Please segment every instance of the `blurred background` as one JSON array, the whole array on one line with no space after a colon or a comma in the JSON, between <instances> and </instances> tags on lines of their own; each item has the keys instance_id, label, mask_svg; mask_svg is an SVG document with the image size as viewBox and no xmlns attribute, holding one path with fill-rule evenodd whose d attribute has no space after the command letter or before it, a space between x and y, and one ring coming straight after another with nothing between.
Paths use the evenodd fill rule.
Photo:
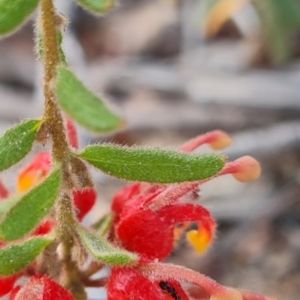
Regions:
<instances>
[{"instance_id":1,"label":"blurred background","mask_svg":"<svg viewBox=\"0 0 300 300\"><path fill-rule=\"evenodd\" d=\"M118 6L104 17L97 18L89 14L68 0L60 0L56 3L59 10L69 16L70 22L64 42L64 47L69 63L85 84L105 98L108 105L125 118L127 125L121 132L103 136L96 136L84 130L80 131L81 143L108 141L131 145L135 144L174 149L191 137L218 128L229 132L233 137L233 144L225 152L231 160L244 155L252 155L261 162L263 173L259 180L246 184L238 184L230 176L217 179L201 188L199 202L210 209L219 223L218 236L209 251L203 255L196 255L186 242L180 241L168 261L184 265L208 275L223 284L250 290L276 297L283 300L300 300L300 294L300 45L300 0L119 0ZM32 21L15 34L0 41L0 132L16 121L41 114L43 104L40 88L40 72L34 52ZM94 176L100 196L96 208L89 218L93 219L108 210L111 196L123 183L95 172ZM13 188L13 177L7 172L4 179Z\"/></svg>"}]
</instances>

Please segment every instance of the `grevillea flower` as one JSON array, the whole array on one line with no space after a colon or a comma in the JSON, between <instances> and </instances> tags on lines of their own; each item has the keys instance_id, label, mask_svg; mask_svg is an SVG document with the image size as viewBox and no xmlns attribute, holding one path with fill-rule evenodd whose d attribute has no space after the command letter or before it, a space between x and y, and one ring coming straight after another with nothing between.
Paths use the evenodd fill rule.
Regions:
<instances>
[{"instance_id":1,"label":"grevillea flower","mask_svg":"<svg viewBox=\"0 0 300 300\"><path fill-rule=\"evenodd\" d=\"M169 279L168 281L164 281L157 278L153 280L143 275L137 270L133 268L116 268L116 267L112 269L107 285L107 294L108 300L112 300L119 299L126 300L137 299L141 300L145 299L150 300L170 300L174 299L179 300L190 300L186 294L182 288L179 282L173 279Z\"/></svg>"},{"instance_id":2,"label":"grevillea flower","mask_svg":"<svg viewBox=\"0 0 300 300\"><path fill-rule=\"evenodd\" d=\"M136 299L143 300L272 300L274 298L265 297L251 292L243 291L220 285L215 281L201 274L183 267L170 264L159 263L151 263L147 262L135 267L113 267L107 283L107 292L108 300L113 300L117 299L128 300Z\"/></svg>"},{"instance_id":3,"label":"grevillea flower","mask_svg":"<svg viewBox=\"0 0 300 300\"><path fill-rule=\"evenodd\" d=\"M171 252L175 241L183 232L187 231L187 239L194 247L197 252L201 252L206 249L213 239L217 224L207 209L194 202L199 186L212 178L231 173L238 181L247 181L257 178L260 173L260 166L252 157L243 157L231 162L226 163L223 169L212 177L204 180L166 185L160 184L134 183L124 187L114 195L112 203L113 220L109 236L110 241L122 246L127 250L136 252L140 259L138 263L128 266L113 266L106 286L108 300L202 300L272 300L253 293L225 287L198 273L183 267L158 262L168 256ZM17 279L26 273L20 273L0 278L0 297L10 292L10 300L50 300L55 299L70 300L74 299L70 292L45 275L34 274L23 286L14 286ZM49 173L51 166L51 158L49 152L41 152L26 166L19 173L17 184L17 191L23 192L41 180ZM209 144L215 149L219 149L230 144L230 137L222 131L214 131L192 139L181 147L180 151L190 152L203 144ZM73 201L77 217L80 221L94 204L96 197L96 191L92 188L73 190ZM51 231L55 225L53 218L47 218L31 233L35 235L42 235ZM66 125L70 145L76 148L78 145L75 127L69 119ZM0 183L0 198L7 198L9 192ZM196 223L197 229L188 230L191 222Z\"/></svg>"},{"instance_id":4,"label":"grevillea flower","mask_svg":"<svg viewBox=\"0 0 300 300\"><path fill-rule=\"evenodd\" d=\"M139 194L126 203L119 218L119 222L115 225L117 238L121 241L123 246L127 249L138 253L150 259L157 259L161 260L168 256L172 250L174 241L173 232L176 225L183 222L198 222L199 230L204 248L213 236L215 228L215 222L208 211L198 204L174 202L157 208L150 207L146 205L155 204L156 199L163 193L164 189L159 188L154 192Z\"/></svg>"},{"instance_id":5,"label":"grevillea flower","mask_svg":"<svg viewBox=\"0 0 300 300\"><path fill-rule=\"evenodd\" d=\"M195 222L198 226L198 230L190 230L187 234L187 239L194 247L197 252L203 252L211 242L216 228L216 224L209 211L200 205L195 203L187 203L188 200L192 200L200 185L211 179L209 178L204 180L170 185L163 185L140 183L135 183L124 188L117 192L113 198L112 205L112 209L114 213L113 228L111 235L112 240L122 244L122 246L128 250L139 253L143 258L163 260L172 252L174 241L178 236L178 230L177 226L181 224L180 230L185 229L189 226L190 222ZM213 177L229 174L232 174L237 180L244 181L248 181L257 178L260 173L260 167L256 160L250 157L243 157L232 162L226 163L223 169ZM220 148L229 144L230 140L227 134L221 131L215 131L200 136L188 142L181 147L180 151L192 151L199 146L205 143L209 144L214 148Z\"/></svg>"}]
</instances>

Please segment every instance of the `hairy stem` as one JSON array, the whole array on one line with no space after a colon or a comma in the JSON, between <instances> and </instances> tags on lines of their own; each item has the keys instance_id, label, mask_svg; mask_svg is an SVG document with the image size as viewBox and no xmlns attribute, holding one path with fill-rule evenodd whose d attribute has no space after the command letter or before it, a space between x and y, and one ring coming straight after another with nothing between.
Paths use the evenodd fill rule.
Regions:
<instances>
[{"instance_id":1,"label":"hairy stem","mask_svg":"<svg viewBox=\"0 0 300 300\"><path fill-rule=\"evenodd\" d=\"M68 145L65 134L63 119L57 105L55 91L56 68L59 63L59 56L57 38L56 20L55 9L52 0L41 0L41 17L42 35L44 50L44 79L43 84L45 103L44 117L48 125L49 130L52 137L53 145L53 155L55 160L61 161L68 152Z\"/></svg>"},{"instance_id":2,"label":"hairy stem","mask_svg":"<svg viewBox=\"0 0 300 300\"><path fill-rule=\"evenodd\" d=\"M40 22L43 47L43 55L44 73L43 88L45 101L44 120L46 125L46 129L52 138L52 154L55 162L61 165L63 176L62 184L63 194L57 200L55 206L55 216L57 223L57 241L60 245L62 250L62 267L60 271L60 284L71 290L76 300L82 300L87 298L82 284L78 275L78 269L76 264L72 259L72 249L74 246L74 233L75 221L73 213L72 201L70 196L73 186L71 175L69 169L70 159L71 155L66 137L62 116L58 107L56 100L55 86L56 80L56 69L59 63L59 49L57 41L57 19L55 10L52 0L41 0L40 4L41 6Z\"/></svg>"}]
</instances>

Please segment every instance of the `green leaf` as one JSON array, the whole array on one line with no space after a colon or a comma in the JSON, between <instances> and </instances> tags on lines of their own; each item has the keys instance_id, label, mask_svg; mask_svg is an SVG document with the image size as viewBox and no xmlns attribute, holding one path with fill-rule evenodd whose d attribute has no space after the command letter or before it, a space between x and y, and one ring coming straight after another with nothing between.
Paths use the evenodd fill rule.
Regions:
<instances>
[{"instance_id":1,"label":"green leaf","mask_svg":"<svg viewBox=\"0 0 300 300\"><path fill-rule=\"evenodd\" d=\"M189 181L193 181L207 178L216 174L224 166L225 160L223 156L216 154L191 154L165 150L155 149L122 147L110 144L104 144L100 145L87 146L79 155L79 156L91 164L110 175L128 180L143 181L161 183L168 183Z\"/></svg>"},{"instance_id":2,"label":"green leaf","mask_svg":"<svg viewBox=\"0 0 300 300\"><path fill-rule=\"evenodd\" d=\"M77 3L88 10L94 13L103 13L114 7L115 3L115 0L76 0Z\"/></svg>"},{"instance_id":3,"label":"green leaf","mask_svg":"<svg viewBox=\"0 0 300 300\"><path fill-rule=\"evenodd\" d=\"M4 199L0 201L0 216L1 216L5 213L14 205L20 200L20 196L13 196L7 199Z\"/></svg>"},{"instance_id":4,"label":"green leaf","mask_svg":"<svg viewBox=\"0 0 300 300\"><path fill-rule=\"evenodd\" d=\"M10 33L22 24L33 12L37 8L39 0L0 0L0 35L4 35Z\"/></svg>"},{"instance_id":5,"label":"green leaf","mask_svg":"<svg viewBox=\"0 0 300 300\"><path fill-rule=\"evenodd\" d=\"M31 150L33 143L35 139L35 136L40 124L39 120L30 119L16 125L5 132L0 138L0 171L4 170L15 164L21 160Z\"/></svg>"},{"instance_id":6,"label":"green leaf","mask_svg":"<svg viewBox=\"0 0 300 300\"><path fill-rule=\"evenodd\" d=\"M67 65L66 58L65 54L64 53L62 46L63 39L63 35L61 31L62 30L57 30L57 40L58 46L59 58L62 65Z\"/></svg>"},{"instance_id":7,"label":"green leaf","mask_svg":"<svg viewBox=\"0 0 300 300\"><path fill-rule=\"evenodd\" d=\"M112 223L113 217L112 213L108 213L101 218L95 223L92 226L92 228L96 230L98 236L103 236L108 232L110 228Z\"/></svg>"},{"instance_id":8,"label":"green leaf","mask_svg":"<svg viewBox=\"0 0 300 300\"><path fill-rule=\"evenodd\" d=\"M39 222L49 211L53 205L58 194L61 181L61 170L57 170L53 172L41 183L22 196L20 200L4 215L0 224L0 238L9 241L17 239L22 237L36 227Z\"/></svg>"},{"instance_id":9,"label":"green leaf","mask_svg":"<svg viewBox=\"0 0 300 300\"><path fill-rule=\"evenodd\" d=\"M77 228L78 233L82 243L91 255L95 258L101 262L114 265L127 265L132 264L137 262L138 258L136 255L125 250L116 247L110 244L102 238L88 231L84 228L79 225Z\"/></svg>"},{"instance_id":10,"label":"green leaf","mask_svg":"<svg viewBox=\"0 0 300 300\"><path fill-rule=\"evenodd\" d=\"M17 244L14 244L3 247L0 250L0 275L7 276L15 273L21 270L26 267L29 263L33 261L36 257L45 247L51 243L53 239L48 236L41 237L34 237L27 239L27 240Z\"/></svg>"},{"instance_id":11,"label":"green leaf","mask_svg":"<svg viewBox=\"0 0 300 300\"><path fill-rule=\"evenodd\" d=\"M108 110L99 98L90 92L75 76L69 69L61 65L57 70L57 81L56 90L59 104L64 111L72 118L86 128L96 132L103 132L119 128L123 124L120 118Z\"/></svg>"}]
</instances>

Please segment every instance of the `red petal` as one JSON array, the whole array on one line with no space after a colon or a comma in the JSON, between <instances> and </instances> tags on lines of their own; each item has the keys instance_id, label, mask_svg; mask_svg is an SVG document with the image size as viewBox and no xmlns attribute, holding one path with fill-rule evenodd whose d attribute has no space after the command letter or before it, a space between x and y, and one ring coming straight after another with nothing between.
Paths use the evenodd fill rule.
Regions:
<instances>
[{"instance_id":1,"label":"red petal","mask_svg":"<svg viewBox=\"0 0 300 300\"><path fill-rule=\"evenodd\" d=\"M116 299L125 300L131 300L135 299L142 300L165 300L167 299L158 286L134 269L130 268L113 268L107 284L107 294L108 300L118 300Z\"/></svg>"},{"instance_id":2,"label":"red petal","mask_svg":"<svg viewBox=\"0 0 300 300\"><path fill-rule=\"evenodd\" d=\"M8 190L1 180L0 181L0 200L5 199L9 197L9 192Z\"/></svg>"},{"instance_id":3,"label":"red petal","mask_svg":"<svg viewBox=\"0 0 300 300\"><path fill-rule=\"evenodd\" d=\"M119 190L113 197L112 204L112 209L116 214L120 214L123 208L125 203L129 200L135 195L139 192L140 188L140 183L134 183L129 185L128 185Z\"/></svg>"},{"instance_id":4,"label":"red petal","mask_svg":"<svg viewBox=\"0 0 300 300\"><path fill-rule=\"evenodd\" d=\"M21 286L19 285L17 286L15 286L11 291L9 296L9 300L15 300L18 293L21 288Z\"/></svg>"},{"instance_id":5,"label":"red petal","mask_svg":"<svg viewBox=\"0 0 300 300\"><path fill-rule=\"evenodd\" d=\"M64 300L72 300L74 299L70 292L57 283L51 279L45 276L43 276L44 289L43 292L43 300L51 300L55 299Z\"/></svg>"},{"instance_id":6,"label":"red petal","mask_svg":"<svg viewBox=\"0 0 300 300\"><path fill-rule=\"evenodd\" d=\"M14 275L6 276L0 276L0 297L4 296L5 295L11 291L13 287L15 282L18 277L15 273Z\"/></svg>"},{"instance_id":7,"label":"red petal","mask_svg":"<svg viewBox=\"0 0 300 300\"><path fill-rule=\"evenodd\" d=\"M117 234L123 245L127 250L134 251L144 255L151 259L156 259L154 258L162 259L169 255L173 247L173 233L172 228L167 226L164 220L160 218L158 213L149 209L147 210L142 210L128 217L124 220L121 220L117 229Z\"/></svg>"},{"instance_id":8,"label":"red petal","mask_svg":"<svg viewBox=\"0 0 300 300\"><path fill-rule=\"evenodd\" d=\"M32 233L32 235L44 235L50 232L54 226L54 220L48 219L46 219L40 224L36 228Z\"/></svg>"},{"instance_id":9,"label":"red petal","mask_svg":"<svg viewBox=\"0 0 300 300\"><path fill-rule=\"evenodd\" d=\"M74 123L71 119L67 117L66 120L66 127L67 137L69 144L73 147L77 149L78 147L78 140L76 127Z\"/></svg>"},{"instance_id":10,"label":"red petal","mask_svg":"<svg viewBox=\"0 0 300 300\"><path fill-rule=\"evenodd\" d=\"M139 211L126 217L121 219L117 228L117 234L123 245L126 249L140 253L152 259L156 258L161 260L168 256L171 252L173 247L173 229L176 224L187 221L192 221L201 222L201 225L205 228L210 227L214 222L209 213L206 209L198 205L186 203L167 205L157 211L155 211L148 209Z\"/></svg>"},{"instance_id":11,"label":"red petal","mask_svg":"<svg viewBox=\"0 0 300 300\"><path fill-rule=\"evenodd\" d=\"M97 197L96 192L94 188L87 188L85 189L84 189L73 191L73 199L75 208L78 210L77 217L80 221L81 221L84 216L89 212L95 203Z\"/></svg>"},{"instance_id":12,"label":"red petal","mask_svg":"<svg viewBox=\"0 0 300 300\"><path fill-rule=\"evenodd\" d=\"M19 291L14 299L17 300L52 300L56 299L63 300L74 300L73 296L65 289L57 283L51 279L46 276L39 275L35 275L30 278L27 282Z\"/></svg>"}]
</instances>

